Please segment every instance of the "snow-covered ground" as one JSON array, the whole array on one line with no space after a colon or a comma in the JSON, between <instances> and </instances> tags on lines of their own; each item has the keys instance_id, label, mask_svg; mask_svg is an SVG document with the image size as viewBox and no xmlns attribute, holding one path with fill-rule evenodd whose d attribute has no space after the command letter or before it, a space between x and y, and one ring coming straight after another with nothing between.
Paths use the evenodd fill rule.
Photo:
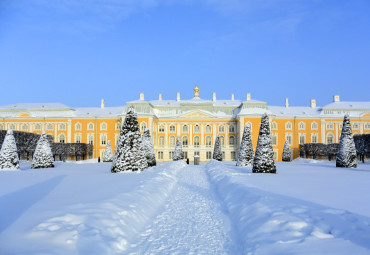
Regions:
<instances>
[{"instance_id":1,"label":"snow-covered ground","mask_svg":"<svg viewBox=\"0 0 370 255\"><path fill-rule=\"evenodd\" d=\"M182 162L162 163L143 172L110 173L110 163L80 162L57 163L54 169L30 169L30 163L21 162L21 171L0 171L0 254L351 254L370 254L370 163L360 164L357 169L335 168L335 162L304 160L288 163L277 163L278 174L251 174L251 167L234 167L235 162L212 162L198 166L188 166Z\"/></svg>"}]
</instances>

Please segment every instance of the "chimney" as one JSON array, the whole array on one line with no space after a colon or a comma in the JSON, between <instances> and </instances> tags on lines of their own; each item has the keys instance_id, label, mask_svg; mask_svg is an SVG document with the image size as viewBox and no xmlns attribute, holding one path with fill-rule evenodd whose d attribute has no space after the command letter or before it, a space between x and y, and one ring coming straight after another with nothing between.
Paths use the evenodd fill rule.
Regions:
<instances>
[{"instance_id":1,"label":"chimney","mask_svg":"<svg viewBox=\"0 0 370 255\"><path fill-rule=\"evenodd\" d=\"M251 100L251 94L249 93L248 92L246 97L248 102L249 101Z\"/></svg>"},{"instance_id":2,"label":"chimney","mask_svg":"<svg viewBox=\"0 0 370 255\"><path fill-rule=\"evenodd\" d=\"M177 92L177 101L180 101L180 92Z\"/></svg>"},{"instance_id":3,"label":"chimney","mask_svg":"<svg viewBox=\"0 0 370 255\"><path fill-rule=\"evenodd\" d=\"M161 102L162 98L162 94L159 94L159 99Z\"/></svg>"},{"instance_id":4,"label":"chimney","mask_svg":"<svg viewBox=\"0 0 370 255\"><path fill-rule=\"evenodd\" d=\"M140 93L140 100L144 101L144 93Z\"/></svg>"},{"instance_id":5,"label":"chimney","mask_svg":"<svg viewBox=\"0 0 370 255\"><path fill-rule=\"evenodd\" d=\"M213 101L216 101L216 92L213 92Z\"/></svg>"},{"instance_id":6,"label":"chimney","mask_svg":"<svg viewBox=\"0 0 370 255\"><path fill-rule=\"evenodd\" d=\"M101 99L101 109L104 109L105 105L105 100L103 99Z\"/></svg>"},{"instance_id":7,"label":"chimney","mask_svg":"<svg viewBox=\"0 0 370 255\"><path fill-rule=\"evenodd\" d=\"M234 100L234 94L231 94L231 100Z\"/></svg>"},{"instance_id":8,"label":"chimney","mask_svg":"<svg viewBox=\"0 0 370 255\"><path fill-rule=\"evenodd\" d=\"M289 107L289 103L288 98L285 98L285 107L288 108Z\"/></svg>"},{"instance_id":9,"label":"chimney","mask_svg":"<svg viewBox=\"0 0 370 255\"><path fill-rule=\"evenodd\" d=\"M311 99L310 102L311 109L312 108L316 108L316 100L315 99Z\"/></svg>"},{"instance_id":10,"label":"chimney","mask_svg":"<svg viewBox=\"0 0 370 255\"><path fill-rule=\"evenodd\" d=\"M336 102L340 102L340 96L338 95L334 95L333 97L333 101Z\"/></svg>"}]
</instances>

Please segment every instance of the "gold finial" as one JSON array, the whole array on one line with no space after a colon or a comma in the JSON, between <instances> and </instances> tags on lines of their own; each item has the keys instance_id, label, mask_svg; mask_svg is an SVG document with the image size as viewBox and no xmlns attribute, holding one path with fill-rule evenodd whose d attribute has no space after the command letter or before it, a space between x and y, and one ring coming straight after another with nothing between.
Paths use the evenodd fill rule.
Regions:
<instances>
[{"instance_id":1,"label":"gold finial","mask_svg":"<svg viewBox=\"0 0 370 255\"><path fill-rule=\"evenodd\" d=\"M199 98L199 94L200 90L198 87L198 86L197 84L193 90L194 92L194 96L195 98Z\"/></svg>"}]
</instances>

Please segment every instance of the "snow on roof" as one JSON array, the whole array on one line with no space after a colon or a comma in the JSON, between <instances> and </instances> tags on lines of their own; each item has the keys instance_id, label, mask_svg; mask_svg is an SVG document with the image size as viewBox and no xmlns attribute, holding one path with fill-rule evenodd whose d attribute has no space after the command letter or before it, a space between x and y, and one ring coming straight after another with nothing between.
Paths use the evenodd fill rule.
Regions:
<instances>
[{"instance_id":1,"label":"snow on roof","mask_svg":"<svg viewBox=\"0 0 370 255\"><path fill-rule=\"evenodd\" d=\"M302 117L306 116L308 117L319 116L321 111L321 107L314 107L316 108L309 107L291 106L287 107L281 106L268 106L268 108L273 115L278 116L298 116Z\"/></svg>"},{"instance_id":2,"label":"snow on roof","mask_svg":"<svg viewBox=\"0 0 370 255\"><path fill-rule=\"evenodd\" d=\"M323 107L323 109L349 109L347 110L355 109L353 110L360 109L366 109L370 110L370 102L360 102L348 101L344 101L342 102L335 102L328 104Z\"/></svg>"},{"instance_id":3,"label":"snow on roof","mask_svg":"<svg viewBox=\"0 0 370 255\"><path fill-rule=\"evenodd\" d=\"M153 100L148 102L150 103L150 104L154 106L180 106L180 102L182 101L170 100Z\"/></svg>"},{"instance_id":4,"label":"snow on roof","mask_svg":"<svg viewBox=\"0 0 370 255\"><path fill-rule=\"evenodd\" d=\"M0 106L0 110L12 109L13 110L17 109L21 110L34 109L42 110L43 109L63 109L63 110L67 109L71 109L72 108L61 103L17 103L15 104L8 105L2 106Z\"/></svg>"},{"instance_id":5,"label":"snow on roof","mask_svg":"<svg viewBox=\"0 0 370 255\"><path fill-rule=\"evenodd\" d=\"M267 113L269 116L271 113L268 109L264 108L252 107L250 108L242 108L238 114L236 115L261 115L265 113Z\"/></svg>"},{"instance_id":6,"label":"snow on roof","mask_svg":"<svg viewBox=\"0 0 370 255\"><path fill-rule=\"evenodd\" d=\"M102 117L117 116L123 114L125 107L107 107L103 108L97 107L87 107L83 108L75 108L74 114L75 116L84 117Z\"/></svg>"}]
</instances>

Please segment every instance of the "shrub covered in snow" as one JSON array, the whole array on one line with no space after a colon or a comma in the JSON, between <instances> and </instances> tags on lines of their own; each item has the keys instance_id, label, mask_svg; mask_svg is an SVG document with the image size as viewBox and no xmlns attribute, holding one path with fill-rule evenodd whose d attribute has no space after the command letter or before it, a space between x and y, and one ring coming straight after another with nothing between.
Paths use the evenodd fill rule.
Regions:
<instances>
[{"instance_id":1,"label":"shrub covered in snow","mask_svg":"<svg viewBox=\"0 0 370 255\"><path fill-rule=\"evenodd\" d=\"M339 146L336 159L336 167L356 168L357 166L356 148L354 142L351 128L349 116L346 114L343 121L343 126L340 138Z\"/></svg>"},{"instance_id":2,"label":"shrub covered in snow","mask_svg":"<svg viewBox=\"0 0 370 255\"><path fill-rule=\"evenodd\" d=\"M115 152L111 168L111 172L132 171L140 171L146 169L148 166L147 161L141 148L141 136L140 132L137 118L137 114L133 107L130 107L126 113L126 117L121 129L120 135Z\"/></svg>"},{"instance_id":3,"label":"shrub covered in snow","mask_svg":"<svg viewBox=\"0 0 370 255\"><path fill-rule=\"evenodd\" d=\"M282 161L289 162L290 162L292 157L291 156L291 152L289 146L288 141L285 141L284 147L283 150Z\"/></svg>"},{"instance_id":4,"label":"shrub covered in snow","mask_svg":"<svg viewBox=\"0 0 370 255\"><path fill-rule=\"evenodd\" d=\"M265 112L262 117L260 127L259 135L257 143L256 151L253 163L253 173L276 173L276 169L272 144L272 140L270 135L269 120L268 116Z\"/></svg>"},{"instance_id":5,"label":"shrub covered in snow","mask_svg":"<svg viewBox=\"0 0 370 255\"><path fill-rule=\"evenodd\" d=\"M182 146L180 136L179 137L178 135L177 140L173 156L173 161L181 160L184 159L184 154L182 150Z\"/></svg>"},{"instance_id":6,"label":"shrub covered in snow","mask_svg":"<svg viewBox=\"0 0 370 255\"><path fill-rule=\"evenodd\" d=\"M44 131L41 135L36 147L32 162L31 168L35 169L38 168L53 168L54 166L54 161L53 156L48 138L45 132Z\"/></svg>"},{"instance_id":7,"label":"shrub covered in snow","mask_svg":"<svg viewBox=\"0 0 370 255\"><path fill-rule=\"evenodd\" d=\"M253 160L254 153L253 148L252 140L251 138L250 129L249 125L245 125L245 126L241 143L237 161L236 166L247 166L252 164Z\"/></svg>"},{"instance_id":8,"label":"shrub covered in snow","mask_svg":"<svg viewBox=\"0 0 370 255\"><path fill-rule=\"evenodd\" d=\"M10 169L17 170L20 168L19 165L19 159L18 157L16 143L13 135L13 131L12 130L8 130L2 145L0 153L0 169Z\"/></svg>"},{"instance_id":9,"label":"shrub covered in snow","mask_svg":"<svg viewBox=\"0 0 370 255\"><path fill-rule=\"evenodd\" d=\"M148 128L146 128L142 136L142 149L143 151L149 167L151 166L155 166L156 164L155 154L151 136Z\"/></svg>"},{"instance_id":10,"label":"shrub covered in snow","mask_svg":"<svg viewBox=\"0 0 370 255\"><path fill-rule=\"evenodd\" d=\"M111 142L112 141L108 140L105 151L104 152L103 158L103 162L112 162L113 160L113 155L112 151Z\"/></svg>"},{"instance_id":11,"label":"shrub covered in snow","mask_svg":"<svg viewBox=\"0 0 370 255\"><path fill-rule=\"evenodd\" d=\"M219 136L218 134L216 137L214 148L213 155L213 159L220 161L222 161L222 153L220 141Z\"/></svg>"}]
</instances>

